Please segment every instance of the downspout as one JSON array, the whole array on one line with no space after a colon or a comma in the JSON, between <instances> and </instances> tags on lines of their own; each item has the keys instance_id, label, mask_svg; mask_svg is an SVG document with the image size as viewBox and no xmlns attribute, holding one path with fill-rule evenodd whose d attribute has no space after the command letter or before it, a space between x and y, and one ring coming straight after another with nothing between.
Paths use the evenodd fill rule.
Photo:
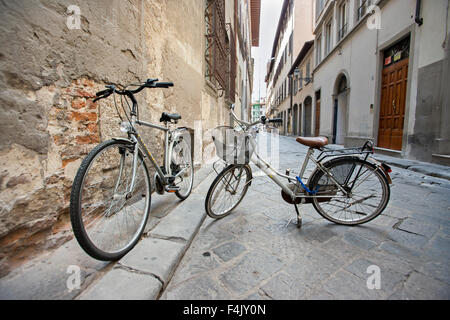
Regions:
<instances>
[{"instance_id":1,"label":"downspout","mask_svg":"<svg viewBox=\"0 0 450 320\"><path fill-rule=\"evenodd\" d=\"M416 0L416 6L415 21L419 27L420 26L423 24L423 18L420 17L421 5L421 0Z\"/></svg>"},{"instance_id":2,"label":"downspout","mask_svg":"<svg viewBox=\"0 0 450 320\"><path fill-rule=\"evenodd\" d=\"M294 120L293 103L293 75L289 75L290 87L290 101L291 119L291 127L293 130L294 126ZM293 131L292 133L295 135L295 134ZM292 52L291 57L293 54Z\"/></svg>"}]
</instances>

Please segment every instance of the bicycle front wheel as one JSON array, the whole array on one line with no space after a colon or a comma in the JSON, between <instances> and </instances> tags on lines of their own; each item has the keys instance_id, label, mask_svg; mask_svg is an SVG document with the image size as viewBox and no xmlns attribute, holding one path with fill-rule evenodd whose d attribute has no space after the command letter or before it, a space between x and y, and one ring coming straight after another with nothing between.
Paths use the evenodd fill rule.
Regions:
<instances>
[{"instance_id":1,"label":"bicycle front wheel","mask_svg":"<svg viewBox=\"0 0 450 320\"><path fill-rule=\"evenodd\" d=\"M151 194L151 188L148 170L140 151L137 159L134 186L131 191L134 161L134 146L131 142L116 140L109 140L95 147L83 161L76 175L72 188L70 206L70 216L74 233L81 247L91 256L96 259L108 261L118 260L135 246L144 230L150 212Z\"/></svg>"},{"instance_id":2,"label":"bicycle front wheel","mask_svg":"<svg viewBox=\"0 0 450 320\"><path fill-rule=\"evenodd\" d=\"M311 177L310 190L318 190L316 197L312 197L312 203L317 212L328 220L338 224L349 225L356 225L368 222L381 214L387 205L390 195L390 189L386 179L381 170L371 163L354 157L344 157L331 160L323 165L345 191L349 193L347 197L337 186L326 173L321 170L317 170Z\"/></svg>"},{"instance_id":3,"label":"bicycle front wheel","mask_svg":"<svg viewBox=\"0 0 450 320\"><path fill-rule=\"evenodd\" d=\"M216 177L209 189L207 195L205 202L205 208L207 213L211 218L218 219L222 218L230 214L235 207L239 204L245 195L251 182L252 178L251 168L247 165L229 165Z\"/></svg>"}]
</instances>

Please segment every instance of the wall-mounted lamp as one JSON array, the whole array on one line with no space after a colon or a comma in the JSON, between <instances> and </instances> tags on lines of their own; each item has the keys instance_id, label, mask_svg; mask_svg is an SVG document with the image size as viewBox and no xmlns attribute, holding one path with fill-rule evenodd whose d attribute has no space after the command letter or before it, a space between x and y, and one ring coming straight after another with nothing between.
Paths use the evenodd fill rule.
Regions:
<instances>
[{"instance_id":1,"label":"wall-mounted lamp","mask_svg":"<svg viewBox=\"0 0 450 320\"><path fill-rule=\"evenodd\" d=\"M311 77L299 77L298 80L303 80L307 82L311 82L313 78ZM295 68L294 71L294 75L297 76L301 73L300 72L299 68Z\"/></svg>"}]
</instances>

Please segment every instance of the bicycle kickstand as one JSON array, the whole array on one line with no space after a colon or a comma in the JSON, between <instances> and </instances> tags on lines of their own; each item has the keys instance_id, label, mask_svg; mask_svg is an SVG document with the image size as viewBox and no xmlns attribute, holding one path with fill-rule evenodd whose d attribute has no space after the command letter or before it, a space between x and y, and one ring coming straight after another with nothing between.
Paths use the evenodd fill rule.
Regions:
<instances>
[{"instance_id":1,"label":"bicycle kickstand","mask_svg":"<svg viewBox=\"0 0 450 320\"><path fill-rule=\"evenodd\" d=\"M295 211L296 209L297 219L297 228L300 229L302 225L302 218L298 208L298 205L294 203Z\"/></svg>"}]
</instances>

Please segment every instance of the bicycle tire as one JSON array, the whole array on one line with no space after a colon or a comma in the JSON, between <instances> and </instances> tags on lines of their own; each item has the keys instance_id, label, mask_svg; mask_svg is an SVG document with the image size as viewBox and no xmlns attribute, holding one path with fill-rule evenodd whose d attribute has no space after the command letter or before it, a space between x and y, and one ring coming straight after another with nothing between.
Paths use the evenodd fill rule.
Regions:
<instances>
[{"instance_id":1,"label":"bicycle tire","mask_svg":"<svg viewBox=\"0 0 450 320\"><path fill-rule=\"evenodd\" d=\"M252 179L252 173L251 169L249 165L229 165L221 171L218 175L214 180L209 189L205 201L205 209L208 216L214 219L220 219L225 217L229 215L239 204L245 196L248 189L251 183ZM214 192L221 181L230 171L242 167L246 172L246 180L241 195L238 199L238 201L231 206L227 211L219 215L212 211L211 201L214 194Z\"/></svg>"},{"instance_id":2,"label":"bicycle tire","mask_svg":"<svg viewBox=\"0 0 450 320\"><path fill-rule=\"evenodd\" d=\"M389 184L383 172L374 164L356 157L338 157L323 164L331 172L333 169L350 165L354 168L359 165L362 167L370 168L371 172L369 175L373 173L376 177L381 185L381 189L382 195L379 204L376 208L376 210L363 219L352 221L348 221L336 218L327 213L322 206L331 201L320 201L320 198L314 197L312 199L312 203L314 208L322 217L334 223L344 225L357 225L369 222L374 219L383 212L389 202L390 194L390 189ZM309 186L310 190L315 190L318 186L320 179L326 176L322 170L316 169L311 176ZM320 184L319 186L319 190L317 194L320 194ZM333 199L332 195L329 199ZM346 209L345 208L340 210L341 211ZM354 201L355 204L358 201Z\"/></svg>"},{"instance_id":3,"label":"bicycle tire","mask_svg":"<svg viewBox=\"0 0 450 320\"><path fill-rule=\"evenodd\" d=\"M70 201L70 218L74 234L79 244L86 253L97 260L108 261L114 261L119 259L129 252L137 243L141 237L146 225L149 216L151 205L151 182L148 169L141 151L139 149L139 159L143 165L146 182L149 189L148 195L148 200L144 209L144 215L140 225L131 242L126 245L122 250L115 252L107 252L97 247L91 240L87 234L83 219L81 208L81 200L83 184L86 174L98 155L100 155L104 149L115 146L130 149L135 147L131 141L119 140L112 139L99 144L85 157L80 166L75 177L72 187Z\"/></svg>"},{"instance_id":4,"label":"bicycle tire","mask_svg":"<svg viewBox=\"0 0 450 320\"><path fill-rule=\"evenodd\" d=\"M190 149L189 148L187 155L190 168L189 167L190 175L191 179L190 177L189 189L187 193L183 194L179 191L176 191L175 194L179 199L183 201L183 200L187 199L192 191L194 176L194 169L192 159L192 154ZM173 159L173 153L175 149L176 143L175 141L174 146L174 148L172 148L172 154L170 159ZM189 146L190 144L185 143L185 145Z\"/></svg>"}]
</instances>

